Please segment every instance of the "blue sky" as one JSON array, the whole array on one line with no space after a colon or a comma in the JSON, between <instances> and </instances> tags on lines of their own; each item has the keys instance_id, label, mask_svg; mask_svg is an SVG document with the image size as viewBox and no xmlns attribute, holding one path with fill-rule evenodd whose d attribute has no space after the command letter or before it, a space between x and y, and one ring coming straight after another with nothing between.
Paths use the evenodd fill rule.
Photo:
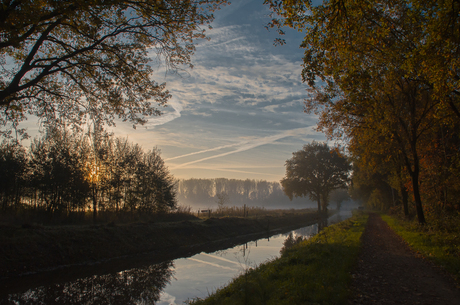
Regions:
<instances>
[{"instance_id":1,"label":"blue sky","mask_svg":"<svg viewBox=\"0 0 460 305\"><path fill-rule=\"evenodd\" d=\"M118 123L114 131L117 136L128 136L129 140L139 143L146 149L157 146L175 178L212 178L221 177L241 179L262 179L272 181L280 180L285 174L284 164L294 151L301 149L303 145L314 140L325 141L325 136L313 130L316 123L316 117L303 113L303 101L306 96L307 85L301 82L301 64L303 52L299 47L303 34L287 30L286 45L274 47L273 42L277 35L274 30L269 31L264 27L270 19L268 7L263 5L263 0L239 0L215 13L215 19L212 30L206 30L211 41L198 41L196 52L192 60L194 68L168 74L161 66L153 77L159 82L166 82L172 96L163 116L151 118L146 125L133 130L130 124Z\"/></svg>"},{"instance_id":2,"label":"blue sky","mask_svg":"<svg viewBox=\"0 0 460 305\"><path fill-rule=\"evenodd\" d=\"M261 179L278 182L285 174L284 162L292 156L292 152L302 149L303 145L312 141L325 141L325 136L314 131L317 118L303 113L303 101L307 94L307 85L301 82L301 67L303 52L299 47L304 34L291 30L286 30L286 45L274 47L273 42L278 36L275 30L268 31L265 27L270 20L268 7L263 5L263 0L232 0L231 4L216 12L212 30L205 31L210 40L201 40L196 45L196 52L192 59L194 67L173 73L165 69L164 65L156 65L156 73L151 77L159 83L165 82L172 96L161 117L152 117L146 125L133 129L131 123L118 122L113 130L116 136L127 137L132 142L139 143L146 150L156 147L160 149L167 166L176 178L210 178ZM30 135L36 135L38 128L36 120L30 119L27 124Z\"/></svg>"}]
</instances>

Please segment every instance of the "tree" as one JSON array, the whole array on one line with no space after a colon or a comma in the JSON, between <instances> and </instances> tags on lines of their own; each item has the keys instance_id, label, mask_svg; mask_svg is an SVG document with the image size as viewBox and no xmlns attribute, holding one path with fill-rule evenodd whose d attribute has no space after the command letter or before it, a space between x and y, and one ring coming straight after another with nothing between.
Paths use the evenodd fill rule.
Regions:
<instances>
[{"instance_id":1,"label":"tree","mask_svg":"<svg viewBox=\"0 0 460 305\"><path fill-rule=\"evenodd\" d=\"M3 141L0 145L0 202L1 210L5 211L10 207L17 207L20 201L20 197L24 195L24 191L28 177L29 170L28 169L28 157L25 149L17 142L9 142Z\"/></svg>"},{"instance_id":2,"label":"tree","mask_svg":"<svg viewBox=\"0 0 460 305\"><path fill-rule=\"evenodd\" d=\"M350 197L346 189L337 189L333 191L330 196L330 201L335 202L337 206L336 205L337 210L340 210L342 202L350 200Z\"/></svg>"},{"instance_id":3,"label":"tree","mask_svg":"<svg viewBox=\"0 0 460 305\"><path fill-rule=\"evenodd\" d=\"M353 192L355 197L363 197L358 193L364 193L369 192L365 197L367 202L373 189L379 189L381 194L386 194L387 191L391 191L392 200L378 205L381 207L389 208L391 203L399 203L399 198L394 199L393 194L395 189L401 198L401 202L405 216L409 216L408 201L408 192L406 185L410 180L409 174L405 169L405 163L398 144L395 140L390 137L376 136L376 132L368 128L354 128L353 132L353 136L350 140L348 148L353 160ZM380 200L384 201L389 196L381 196Z\"/></svg>"},{"instance_id":4,"label":"tree","mask_svg":"<svg viewBox=\"0 0 460 305\"><path fill-rule=\"evenodd\" d=\"M335 0L325 1L321 3L309 0L294 1L286 0L264 0L276 15L268 26L272 28L278 28L280 35L285 33L280 29L285 25L307 33L301 46L305 49L303 79L312 86L320 78L328 83L340 81L342 86L346 82L353 87L358 79L369 78L384 74L389 77L395 72L401 72L407 79L419 82L430 88L433 99L440 102L438 110L449 112L459 118L460 114L460 73L458 69L460 50L460 26L459 20L460 4L457 0L377 0L367 1ZM279 43L284 43L283 39L278 39Z\"/></svg>"},{"instance_id":5,"label":"tree","mask_svg":"<svg viewBox=\"0 0 460 305\"><path fill-rule=\"evenodd\" d=\"M156 148L145 153L139 165L136 177L138 181L137 184L140 188L141 192L141 200L140 209L147 211L158 213L164 213L172 210L177 207L177 203L175 190L175 181L173 177L170 173L160 155L160 151Z\"/></svg>"},{"instance_id":6,"label":"tree","mask_svg":"<svg viewBox=\"0 0 460 305\"><path fill-rule=\"evenodd\" d=\"M109 184L108 165L113 158L113 154L111 150L113 143L111 135L103 129L101 125L95 124L93 126L93 130L89 129L87 133L87 137L89 142L90 154L88 157L86 164L87 176L87 180L90 186L90 189L93 214L93 221L97 221L97 216L98 210L102 210L104 206L103 202L104 198L104 193L108 191L110 183Z\"/></svg>"},{"instance_id":7,"label":"tree","mask_svg":"<svg viewBox=\"0 0 460 305\"><path fill-rule=\"evenodd\" d=\"M191 66L191 56L195 50L194 41L205 37L202 26L209 25L213 18L211 12L227 2L226 0L195 0L187 1L177 0L163 1L147 0L125 1L121 0L63 1L49 0L41 1L26 0L22 1L3 1L0 7L0 87L1 127L11 123L14 127L28 115L35 115L52 123L58 120L65 120L78 124L88 115L94 119L110 123L117 117L138 124L144 123L149 116L160 114L160 110L154 105L163 106L170 96L164 85L151 80L152 67L150 58L152 53L157 55L157 59L166 63L173 71L183 65Z\"/></svg>"},{"instance_id":8,"label":"tree","mask_svg":"<svg viewBox=\"0 0 460 305\"><path fill-rule=\"evenodd\" d=\"M0 189L0 212L32 208L39 210L46 210L51 217L55 213L64 216L76 211L86 211L91 206L95 222L99 218L98 213L105 210L119 212L120 210L143 213L163 213L176 209L175 180L168 170L157 149L146 152L139 145L130 143L126 140L115 138L101 128L86 132L78 131L72 132L65 128L49 127L43 137L33 139L29 150L24 149L16 142L3 142L0 146L0 170L2 183Z\"/></svg>"},{"instance_id":9,"label":"tree","mask_svg":"<svg viewBox=\"0 0 460 305\"><path fill-rule=\"evenodd\" d=\"M317 112L320 116L319 127L331 137L353 138L355 130L366 128L372 131L372 138L383 138L386 143L397 142L397 151L404 162L404 170L410 175L415 205L419 222L425 223L420 187L421 159L421 143L429 143L429 129L442 124L452 125L460 118L458 89L460 85L457 65L460 42L459 28L457 20L460 7L456 1L420 1L416 0L372 1L331 0L315 6L309 1L294 1L274 0L265 2L282 18L273 20L271 27L286 25L307 32L301 47L305 48L303 79L312 89L312 97L306 101L306 112Z\"/></svg>"},{"instance_id":10,"label":"tree","mask_svg":"<svg viewBox=\"0 0 460 305\"><path fill-rule=\"evenodd\" d=\"M225 204L226 205L228 203L230 198L228 194L224 192L221 192L216 194L216 201L218 205L220 211L221 210L222 210Z\"/></svg>"},{"instance_id":11,"label":"tree","mask_svg":"<svg viewBox=\"0 0 460 305\"><path fill-rule=\"evenodd\" d=\"M292 200L293 196L300 197L309 196L312 200L316 200L318 205L318 212L326 211L328 203L328 196L332 190L340 188L346 188L351 168L349 161L336 149L331 150L326 143L319 143L315 141L304 146L303 149L293 153L293 157L286 161L286 175L281 181L285 194Z\"/></svg>"},{"instance_id":12,"label":"tree","mask_svg":"<svg viewBox=\"0 0 460 305\"><path fill-rule=\"evenodd\" d=\"M85 164L88 158L89 151L76 134L72 134L65 130L61 130L57 128L49 128L42 139L36 139L31 143L30 152L30 170L33 174L31 179L32 187L38 190L40 198L45 202L45 206L48 212L66 212L76 208L84 208L88 196L89 186L85 170Z\"/></svg>"}]
</instances>

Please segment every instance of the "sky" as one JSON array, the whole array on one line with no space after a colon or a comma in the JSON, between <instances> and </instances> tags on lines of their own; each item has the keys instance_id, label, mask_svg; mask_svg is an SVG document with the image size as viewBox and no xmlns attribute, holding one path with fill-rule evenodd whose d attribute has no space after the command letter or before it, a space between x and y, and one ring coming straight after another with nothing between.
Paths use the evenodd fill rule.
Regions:
<instances>
[{"instance_id":1,"label":"sky","mask_svg":"<svg viewBox=\"0 0 460 305\"><path fill-rule=\"evenodd\" d=\"M204 40L198 41L192 61L194 68L174 73L167 72L160 67L153 78L160 83L165 82L172 96L163 116L150 118L148 123L134 130L130 123L118 123L114 131L115 135L125 137L147 149L158 147L161 151L161 155L172 174L178 179L199 178L261 179L271 181L279 181L285 174L285 161L292 157L292 152L302 149L303 145L312 141L325 141L325 135L314 131L317 117L303 113L303 105L307 87L301 80L303 50L299 46L304 35L290 29L284 37L287 43L282 46L273 46L274 39L279 37L275 30L268 31L265 26L270 20L268 7L263 5L263 0L233 0L231 4L216 12L212 30L206 30L209 41Z\"/></svg>"},{"instance_id":2,"label":"sky","mask_svg":"<svg viewBox=\"0 0 460 305\"><path fill-rule=\"evenodd\" d=\"M161 150L161 155L172 174L178 179L205 178L261 179L271 181L279 181L285 174L285 161L292 157L292 152L299 150L306 144L314 140L325 141L325 135L314 131L317 117L303 113L303 102L307 94L307 86L301 80L303 50L299 46L304 35L293 30L287 30L286 45L274 47L274 39L279 37L275 30L268 31L265 27L270 20L268 7L263 5L263 0L232 0L231 4L216 12L212 30L205 30L210 40L198 40L192 62L194 68L172 73L159 65L152 77L159 83L165 82L172 96L162 116L150 118L147 124L133 129L131 123L118 122L112 130L116 136L128 137L129 141L139 143L146 151L155 147Z\"/></svg>"}]
</instances>

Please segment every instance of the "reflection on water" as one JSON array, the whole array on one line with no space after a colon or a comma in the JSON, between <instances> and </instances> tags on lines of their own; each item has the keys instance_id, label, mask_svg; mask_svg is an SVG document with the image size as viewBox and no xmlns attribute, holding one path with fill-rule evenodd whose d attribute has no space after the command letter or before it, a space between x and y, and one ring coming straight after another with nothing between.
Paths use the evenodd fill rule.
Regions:
<instances>
[{"instance_id":1,"label":"reflection on water","mask_svg":"<svg viewBox=\"0 0 460 305\"><path fill-rule=\"evenodd\" d=\"M243 273L248 268L253 268L266 261L271 260L279 256L280 251L287 237L292 233L293 238L303 237L307 239L317 233L320 228L323 228L326 223L322 223L313 225L282 234L275 235L267 239L261 239L251 242L229 249L212 253L201 253L190 258L187 258L175 260L175 279L165 289L157 305L181 304L188 299L197 298L204 298L217 289L227 284L230 280ZM341 214L336 214L328 219L329 225L351 217L351 211L342 211Z\"/></svg>"},{"instance_id":2,"label":"reflection on water","mask_svg":"<svg viewBox=\"0 0 460 305\"><path fill-rule=\"evenodd\" d=\"M159 300L161 292L169 282L174 272L174 266L172 262L168 261L156 265L152 265L141 269L133 269L116 273L99 276L95 276L79 279L73 282L62 284L57 284L46 287L39 287L21 294L17 294L9 295L8 300L3 300L2 304L112 304L153 304Z\"/></svg>"},{"instance_id":3,"label":"reflection on water","mask_svg":"<svg viewBox=\"0 0 460 305\"><path fill-rule=\"evenodd\" d=\"M317 226L318 224L318 233L324 229L324 228L328 226L328 221L327 219L323 219L325 220L320 220L322 221L318 222Z\"/></svg>"},{"instance_id":4,"label":"reflection on water","mask_svg":"<svg viewBox=\"0 0 460 305\"><path fill-rule=\"evenodd\" d=\"M287 243L301 239L307 239L321 230L328 224L336 223L351 216L351 212L342 215L337 214L317 224L274 236L267 239L261 239L228 249L209 253L202 253L186 258L178 259L173 262L169 261L142 268L137 268L101 276L95 275L64 284L57 284L35 288L19 294L10 294L7 300L0 300L0 304L155 304L160 305L183 304L186 300L198 297L202 298L207 296L218 288L226 285L229 281L249 268L253 268L261 263L278 257L281 249Z\"/></svg>"},{"instance_id":5,"label":"reflection on water","mask_svg":"<svg viewBox=\"0 0 460 305\"><path fill-rule=\"evenodd\" d=\"M283 244L283 246L280 251L280 254L283 255L287 250L291 248L295 245L307 239L306 237L302 236L297 236L295 239L294 237L292 233L292 231L285 240Z\"/></svg>"}]
</instances>

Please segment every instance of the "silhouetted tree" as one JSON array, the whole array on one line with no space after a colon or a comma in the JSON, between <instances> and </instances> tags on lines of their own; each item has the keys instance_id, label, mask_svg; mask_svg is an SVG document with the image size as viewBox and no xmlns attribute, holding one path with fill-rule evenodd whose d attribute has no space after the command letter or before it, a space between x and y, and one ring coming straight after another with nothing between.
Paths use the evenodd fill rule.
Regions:
<instances>
[{"instance_id":1,"label":"silhouetted tree","mask_svg":"<svg viewBox=\"0 0 460 305\"><path fill-rule=\"evenodd\" d=\"M142 192L140 208L151 212L163 213L175 208L177 203L176 199L176 195L174 190L175 186L175 182L173 177L168 170L160 156L160 151L155 148L144 155L141 165L137 167L142 171L139 171L137 177L138 181L137 185L141 187Z\"/></svg>"},{"instance_id":2,"label":"silhouetted tree","mask_svg":"<svg viewBox=\"0 0 460 305\"><path fill-rule=\"evenodd\" d=\"M0 201L2 210L6 210L7 208L17 206L19 203L22 195L23 197L29 172L28 169L28 161L26 151L21 145L16 142L8 142L4 141L0 146Z\"/></svg>"},{"instance_id":3,"label":"silhouetted tree","mask_svg":"<svg viewBox=\"0 0 460 305\"><path fill-rule=\"evenodd\" d=\"M47 130L45 136L41 139L36 139L32 142L30 150L31 158L30 164L32 173L32 187L36 188L39 192L40 199L43 200L46 208L49 212L60 211L66 211L78 207L84 207L89 186L85 174L85 166L87 155L82 144L75 135L71 135L68 131L55 128Z\"/></svg>"},{"instance_id":4,"label":"silhouetted tree","mask_svg":"<svg viewBox=\"0 0 460 305\"><path fill-rule=\"evenodd\" d=\"M123 139L117 139L101 129L96 128L89 132L71 131L64 128L48 128L42 137L33 140L28 151L15 142L3 142L0 146L0 210L4 211L10 208L18 210L19 206L26 208L35 208L46 211L51 215L59 211L62 219L74 211L92 211L94 220L98 220L98 211L129 211L133 213L137 211L152 213L164 213L176 208L175 181L165 165L157 148L146 152L139 145L130 143Z\"/></svg>"},{"instance_id":5,"label":"silhouetted tree","mask_svg":"<svg viewBox=\"0 0 460 305\"><path fill-rule=\"evenodd\" d=\"M286 176L281 181L285 194L291 199L295 196L299 197L308 196L313 200L316 200L318 205L318 212L326 211L328 203L328 197L330 192L335 189L347 187L348 177L351 168L349 160L336 150L332 150L324 143L313 142L304 146L302 150L293 153L293 157L286 161Z\"/></svg>"}]
</instances>

